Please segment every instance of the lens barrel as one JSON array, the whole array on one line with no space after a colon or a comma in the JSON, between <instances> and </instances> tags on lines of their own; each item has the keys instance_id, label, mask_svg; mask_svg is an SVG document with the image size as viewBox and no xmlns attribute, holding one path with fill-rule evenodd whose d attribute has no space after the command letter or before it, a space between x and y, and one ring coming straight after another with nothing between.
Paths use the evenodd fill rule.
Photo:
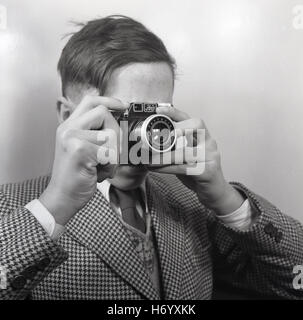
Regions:
<instances>
[{"instance_id":1,"label":"lens barrel","mask_svg":"<svg viewBox=\"0 0 303 320\"><path fill-rule=\"evenodd\" d=\"M159 153L163 153L171 150L175 146L176 140L176 133L175 126L171 119L164 115L152 115L147 118L140 124L140 128L137 127L136 130L140 129L140 133L143 145L143 147L147 147L154 151Z\"/></svg>"}]
</instances>

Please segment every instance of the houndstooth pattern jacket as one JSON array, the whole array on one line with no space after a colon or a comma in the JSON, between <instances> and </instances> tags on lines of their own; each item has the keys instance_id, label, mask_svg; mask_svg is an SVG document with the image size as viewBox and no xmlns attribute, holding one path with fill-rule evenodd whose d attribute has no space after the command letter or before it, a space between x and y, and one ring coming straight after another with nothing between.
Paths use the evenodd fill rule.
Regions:
<instances>
[{"instance_id":1,"label":"houndstooth pattern jacket","mask_svg":"<svg viewBox=\"0 0 303 320\"><path fill-rule=\"evenodd\" d=\"M147 195L160 262L163 292L161 297L156 291L122 224L100 192L96 191L94 196L85 207L74 216L68 224L65 232L57 242L52 241L34 217L24 206L33 199L38 198L49 182L49 177L42 177L19 184L3 185L0 190L0 265L5 267L7 272L7 288L0 291L0 299L82 299L212 299L213 282L218 279L239 288L244 288L263 294L285 298L303 299L303 291L293 289L293 266L303 264L303 227L299 222L283 214L275 207L240 184L232 184L247 196L254 211L259 217L248 231L240 231L229 228L215 218L214 213L204 207L193 192L188 189L174 176L154 174L147 176Z\"/></svg>"}]
</instances>

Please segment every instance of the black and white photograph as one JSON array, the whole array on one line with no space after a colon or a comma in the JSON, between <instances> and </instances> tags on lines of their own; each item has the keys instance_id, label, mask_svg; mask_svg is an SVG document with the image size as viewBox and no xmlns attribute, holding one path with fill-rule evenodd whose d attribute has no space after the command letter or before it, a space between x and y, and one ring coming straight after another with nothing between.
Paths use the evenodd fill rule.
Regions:
<instances>
[{"instance_id":1,"label":"black and white photograph","mask_svg":"<svg viewBox=\"0 0 303 320\"><path fill-rule=\"evenodd\" d=\"M41 0L0 0L0 300L73 300L104 301L107 319L151 317L175 315L197 315L197 303L202 300L303 300L303 0Z\"/></svg>"}]
</instances>

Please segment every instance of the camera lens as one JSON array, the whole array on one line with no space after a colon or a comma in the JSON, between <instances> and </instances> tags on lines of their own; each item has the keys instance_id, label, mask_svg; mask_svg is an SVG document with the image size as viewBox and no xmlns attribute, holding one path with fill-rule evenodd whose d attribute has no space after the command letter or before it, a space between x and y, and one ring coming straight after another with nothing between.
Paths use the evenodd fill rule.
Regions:
<instances>
[{"instance_id":1,"label":"camera lens","mask_svg":"<svg viewBox=\"0 0 303 320\"><path fill-rule=\"evenodd\" d=\"M175 127L172 121L169 117L162 115L152 115L146 119L143 123L141 127L141 136L144 143L150 148L154 151L159 152L165 152L170 150L174 147L176 140Z\"/></svg>"}]
</instances>

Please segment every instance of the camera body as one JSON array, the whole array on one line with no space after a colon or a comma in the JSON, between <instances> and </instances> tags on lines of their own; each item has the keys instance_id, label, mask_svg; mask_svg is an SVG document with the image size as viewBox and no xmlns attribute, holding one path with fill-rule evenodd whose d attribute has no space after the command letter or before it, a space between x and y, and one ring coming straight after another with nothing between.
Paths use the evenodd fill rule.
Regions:
<instances>
[{"instance_id":1,"label":"camera body","mask_svg":"<svg viewBox=\"0 0 303 320\"><path fill-rule=\"evenodd\" d=\"M176 141L176 132L174 123L168 116L159 114L156 111L159 106L165 106L174 107L168 103L156 103L132 102L127 110L123 112L112 112L118 122L122 131L123 138L127 137L128 143L128 153L134 145L139 143L141 149L149 150L150 153L163 153L174 149Z\"/></svg>"}]
</instances>

